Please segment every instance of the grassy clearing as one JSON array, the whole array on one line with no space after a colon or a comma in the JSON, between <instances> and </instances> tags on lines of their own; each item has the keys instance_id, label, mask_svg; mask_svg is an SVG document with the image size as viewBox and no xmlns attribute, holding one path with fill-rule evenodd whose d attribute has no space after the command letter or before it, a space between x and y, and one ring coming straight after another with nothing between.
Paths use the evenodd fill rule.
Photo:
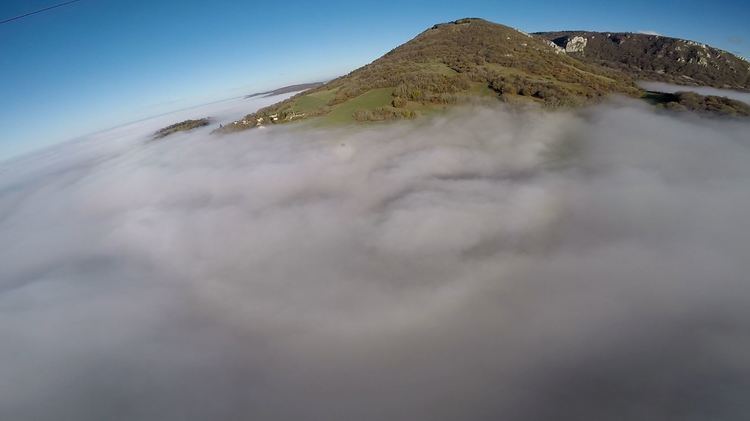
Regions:
<instances>
[{"instance_id":1,"label":"grassy clearing","mask_svg":"<svg viewBox=\"0 0 750 421\"><path fill-rule=\"evenodd\" d=\"M440 74L446 76L454 76L458 74L458 73L445 64L440 62L432 62L428 63L423 63L422 66L424 71L432 73Z\"/></svg>"},{"instance_id":2,"label":"grassy clearing","mask_svg":"<svg viewBox=\"0 0 750 421\"><path fill-rule=\"evenodd\" d=\"M300 97L291 105L291 109L298 112L311 112L327 105L328 102L334 98L336 89L327 90L311 93Z\"/></svg>"},{"instance_id":3,"label":"grassy clearing","mask_svg":"<svg viewBox=\"0 0 750 421\"><path fill-rule=\"evenodd\" d=\"M486 83L478 82L472 82L469 91L470 95L484 97L496 97L499 95L494 91L488 87Z\"/></svg>"},{"instance_id":4,"label":"grassy clearing","mask_svg":"<svg viewBox=\"0 0 750 421\"><path fill-rule=\"evenodd\" d=\"M332 124L332 125L349 123L354 121L353 113L358 110L372 110L379 107L388 106L392 100L392 88L380 88L371 90L357 97L356 97L334 107L331 112L322 118L321 122L325 124Z\"/></svg>"}]
</instances>

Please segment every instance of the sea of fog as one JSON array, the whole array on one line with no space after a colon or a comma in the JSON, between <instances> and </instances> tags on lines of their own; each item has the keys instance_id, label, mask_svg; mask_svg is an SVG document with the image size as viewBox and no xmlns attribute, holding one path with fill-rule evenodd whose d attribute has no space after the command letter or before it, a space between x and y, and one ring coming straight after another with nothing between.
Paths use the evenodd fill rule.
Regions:
<instances>
[{"instance_id":1,"label":"sea of fog","mask_svg":"<svg viewBox=\"0 0 750 421\"><path fill-rule=\"evenodd\" d=\"M252 111L246 102L216 104L117 128L0 164L0 420L285 420L431 421L498 420L740 420L750 412L750 123L657 111L643 103L621 99L573 113L474 107L414 122L329 129L283 126L217 137L206 128L149 142L152 131L184 118L223 114L227 118Z\"/></svg>"}]
</instances>

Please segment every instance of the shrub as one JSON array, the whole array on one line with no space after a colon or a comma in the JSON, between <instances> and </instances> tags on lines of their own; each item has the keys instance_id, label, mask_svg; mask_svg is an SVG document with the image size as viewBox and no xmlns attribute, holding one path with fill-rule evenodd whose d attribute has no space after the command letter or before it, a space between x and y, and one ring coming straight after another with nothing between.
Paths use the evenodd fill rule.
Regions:
<instances>
[{"instance_id":1,"label":"shrub","mask_svg":"<svg viewBox=\"0 0 750 421\"><path fill-rule=\"evenodd\" d=\"M392 101L392 106L397 108L401 108L405 107L408 101L402 97L398 96L396 96Z\"/></svg>"}]
</instances>

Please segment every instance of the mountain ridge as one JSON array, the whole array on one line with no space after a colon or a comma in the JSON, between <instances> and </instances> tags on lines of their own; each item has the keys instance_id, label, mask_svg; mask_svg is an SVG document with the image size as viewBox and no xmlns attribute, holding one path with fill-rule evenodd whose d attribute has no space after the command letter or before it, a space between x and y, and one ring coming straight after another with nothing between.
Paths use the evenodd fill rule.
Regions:
<instances>
[{"instance_id":1,"label":"mountain ridge","mask_svg":"<svg viewBox=\"0 0 750 421\"><path fill-rule=\"evenodd\" d=\"M289 93L307 90L321 86L326 82L310 82L308 83L304 83L289 85L267 91L253 93L244 96L245 99L248 99L256 97L267 97Z\"/></svg>"},{"instance_id":2,"label":"mountain ridge","mask_svg":"<svg viewBox=\"0 0 750 421\"><path fill-rule=\"evenodd\" d=\"M690 86L704 86L745 91L750 91L750 62L730 52L699 42L659 35L623 32L561 31L540 32L532 34L557 44L570 55L582 61L607 67L624 72L635 78L674 83Z\"/></svg>"},{"instance_id":3,"label":"mountain ridge","mask_svg":"<svg viewBox=\"0 0 750 421\"><path fill-rule=\"evenodd\" d=\"M311 119L325 125L355 122L372 122L412 118L441 111L453 105L479 100L498 100L513 104L535 104L551 108L578 106L592 103L614 94L643 98L648 94L635 83L639 79L744 89L750 86L750 64L730 53L695 42L660 36L629 33L601 33L582 31L561 31L530 34L511 27L476 18L465 18L434 25L368 64L340 77L250 114L217 130L222 134L266 125ZM736 104L718 97L710 99L710 110L732 110ZM703 104L691 98L688 104Z\"/></svg>"}]
</instances>

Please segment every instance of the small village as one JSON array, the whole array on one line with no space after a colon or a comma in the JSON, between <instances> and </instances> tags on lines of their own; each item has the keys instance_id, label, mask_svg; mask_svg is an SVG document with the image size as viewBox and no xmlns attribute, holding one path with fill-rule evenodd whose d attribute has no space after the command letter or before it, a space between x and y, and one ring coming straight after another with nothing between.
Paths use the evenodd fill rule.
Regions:
<instances>
[{"instance_id":1,"label":"small village","mask_svg":"<svg viewBox=\"0 0 750 421\"><path fill-rule=\"evenodd\" d=\"M231 125L247 127L252 126L260 128L269 123L274 124L279 124L293 121L294 120L303 118L307 115L301 112L297 112L293 110L288 111L284 111L266 115L262 115L252 114L247 116L241 120L235 121Z\"/></svg>"}]
</instances>

